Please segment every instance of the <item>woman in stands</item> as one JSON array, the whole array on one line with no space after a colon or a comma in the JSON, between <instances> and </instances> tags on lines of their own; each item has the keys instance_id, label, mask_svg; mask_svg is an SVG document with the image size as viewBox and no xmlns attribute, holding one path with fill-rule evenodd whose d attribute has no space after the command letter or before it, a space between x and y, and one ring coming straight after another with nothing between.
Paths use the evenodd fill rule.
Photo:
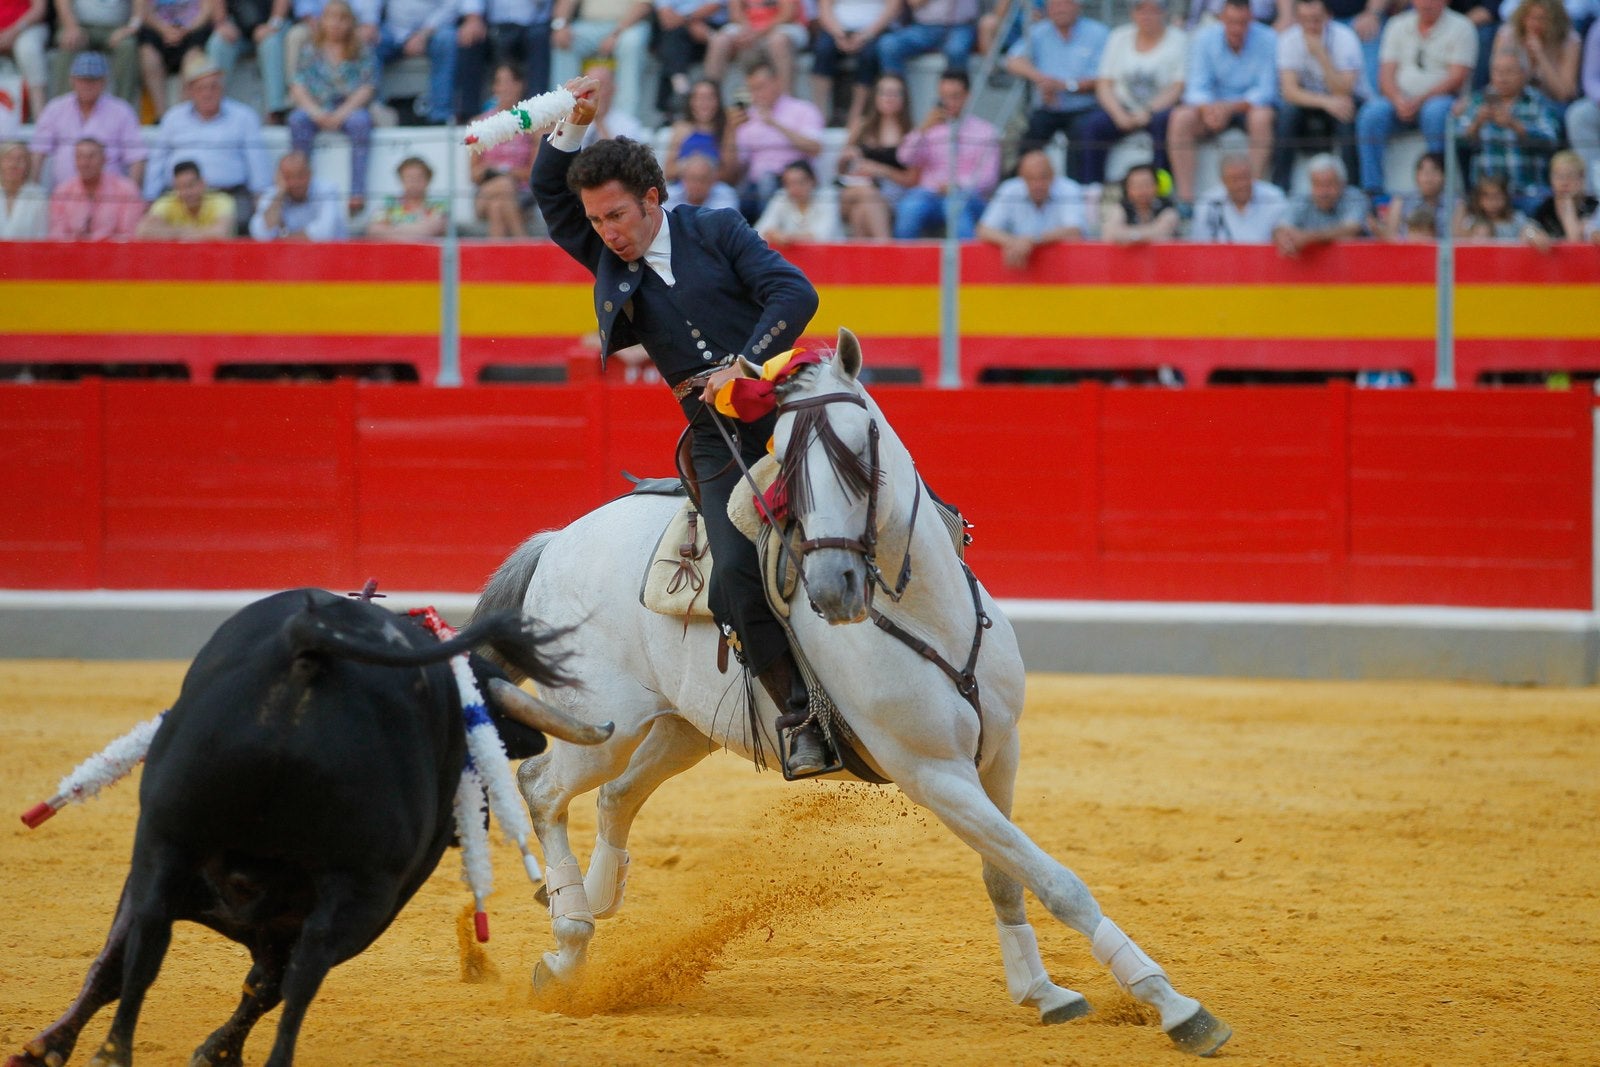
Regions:
<instances>
[{"instance_id":1,"label":"woman in stands","mask_svg":"<svg viewBox=\"0 0 1600 1067\"><path fill-rule=\"evenodd\" d=\"M135 0L132 24L136 30L139 60L144 87L152 105L155 120L159 121L168 106L167 77L178 73L185 55L191 50L205 48L213 29L225 16L221 0Z\"/></svg>"},{"instance_id":2,"label":"woman in stands","mask_svg":"<svg viewBox=\"0 0 1600 1067\"><path fill-rule=\"evenodd\" d=\"M1107 212L1102 228L1105 241L1121 245L1140 244L1174 239L1181 220L1176 208L1168 199L1160 195L1160 185L1156 168L1151 164L1138 164L1128 169L1123 178L1123 197L1120 204Z\"/></svg>"},{"instance_id":3,"label":"woman in stands","mask_svg":"<svg viewBox=\"0 0 1600 1067\"><path fill-rule=\"evenodd\" d=\"M679 169L683 160L693 155L703 155L714 161L718 169L718 180L728 181L730 169L726 163L735 157L732 136L718 83L706 78L694 83L686 96L683 115L672 124L663 167L668 183L680 180Z\"/></svg>"},{"instance_id":4,"label":"woman in stands","mask_svg":"<svg viewBox=\"0 0 1600 1067\"><path fill-rule=\"evenodd\" d=\"M403 190L399 197L390 197L382 209L367 226L367 236L379 240L408 241L441 237L446 232L448 205L444 200L429 197L428 188L433 174L432 169L423 159L413 156L403 160L396 169Z\"/></svg>"},{"instance_id":5,"label":"woman in stands","mask_svg":"<svg viewBox=\"0 0 1600 1067\"><path fill-rule=\"evenodd\" d=\"M475 211L478 218L485 221L491 238L519 238L528 236L527 212L534 207L530 184L531 170L540 139L536 137L513 137L471 157L471 177L478 190L475 201ZM495 69L492 81L494 103L480 118L514 107L523 98L524 82L519 69L511 63L502 63Z\"/></svg>"},{"instance_id":6,"label":"woman in stands","mask_svg":"<svg viewBox=\"0 0 1600 1067\"><path fill-rule=\"evenodd\" d=\"M914 126L910 114L906 81L896 74L880 75L859 121L851 128L837 165L841 216L852 237L882 240L892 238L893 206L905 189L916 183L915 174L898 163L896 151Z\"/></svg>"},{"instance_id":7,"label":"woman in stands","mask_svg":"<svg viewBox=\"0 0 1600 1067\"><path fill-rule=\"evenodd\" d=\"M1465 210L1456 227L1456 237L1469 240L1516 241L1530 224L1529 219L1513 205L1509 192L1506 177L1499 175L1484 175L1478 179L1469 193Z\"/></svg>"},{"instance_id":8,"label":"woman in stands","mask_svg":"<svg viewBox=\"0 0 1600 1067\"><path fill-rule=\"evenodd\" d=\"M363 45L351 5L345 0L327 0L311 39L302 49L289 95L295 105L289 116L291 148L309 154L318 131L343 131L349 138L351 150L350 213L357 214L365 207L368 161L373 123L368 106L376 94L378 71L375 53Z\"/></svg>"},{"instance_id":9,"label":"woman in stands","mask_svg":"<svg viewBox=\"0 0 1600 1067\"><path fill-rule=\"evenodd\" d=\"M1566 104L1577 96L1582 43L1561 0L1522 0L1509 19L1498 30L1494 39L1494 52L1507 51L1519 55L1530 72L1529 85L1543 93L1556 104Z\"/></svg>"}]
</instances>

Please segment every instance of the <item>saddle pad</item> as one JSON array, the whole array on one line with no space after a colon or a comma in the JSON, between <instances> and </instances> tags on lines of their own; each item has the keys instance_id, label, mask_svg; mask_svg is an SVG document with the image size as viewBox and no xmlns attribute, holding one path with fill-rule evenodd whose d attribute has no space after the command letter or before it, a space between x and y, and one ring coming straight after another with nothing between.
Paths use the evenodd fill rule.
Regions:
<instances>
[{"instance_id":1,"label":"saddle pad","mask_svg":"<svg viewBox=\"0 0 1600 1067\"><path fill-rule=\"evenodd\" d=\"M645 608L657 613L683 619L712 617L707 601L707 584L713 563L702 520L692 501L685 498L683 505L675 510L649 559L641 584L640 601Z\"/></svg>"}]
</instances>

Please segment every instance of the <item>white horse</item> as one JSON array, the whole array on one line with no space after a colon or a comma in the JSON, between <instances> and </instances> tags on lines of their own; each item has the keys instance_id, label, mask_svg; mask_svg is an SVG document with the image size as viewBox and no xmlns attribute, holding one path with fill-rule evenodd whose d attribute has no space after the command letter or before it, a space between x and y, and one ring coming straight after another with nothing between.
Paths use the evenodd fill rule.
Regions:
<instances>
[{"instance_id":1,"label":"white horse","mask_svg":"<svg viewBox=\"0 0 1600 1067\"><path fill-rule=\"evenodd\" d=\"M1129 994L1159 1011L1163 1029L1183 1051L1209 1056L1232 1035L1227 1025L1173 986L1164 971L1106 916L1080 878L1042 850L1009 819L1020 752L1017 724L1023 707L1024 670L1012 627L960 560L945 526L935 519L911 457L858 380L862 353L854 335L842 330L833 361L803 368L781 387L774 453L790 481L792 511L816 546L803 557L803 584L790 617L793 633L872 765L982 856L984 883L994 907L1008 990L1015 1003L1036 1009L1044 1023L1062 1023L1090 1011L1085 997L1050 981L1024 910L1024 885L1060 920L1090 940L1093 955ZM520 547L492 576L477 609L480 614L517 606L551 626L575 628L566 669L581 685L552 694L580 719L617 724L610 742L589 748L553 742L546 752L522 764L518 779L548 866L546 885L558 951L545 954L534 981L571 981L583 965L596 920L615 913L623 900L630 826L652 791L720 745L753 759L771 748L777 710L757 685L758 715L744 715L744 691L717 667L719 632L709 621L690 624L648 611L639 604L640 578L678 499L638 494L615 500L560 530L538 534ZM584 878L568 838L568 807L575 797L598 786L598 837ZM919 641L933 651L932 659L911 647ZM872 486L860 492L863 467ZM856 626L870 614L878 626Z\"/></svg>"}]
</instances>

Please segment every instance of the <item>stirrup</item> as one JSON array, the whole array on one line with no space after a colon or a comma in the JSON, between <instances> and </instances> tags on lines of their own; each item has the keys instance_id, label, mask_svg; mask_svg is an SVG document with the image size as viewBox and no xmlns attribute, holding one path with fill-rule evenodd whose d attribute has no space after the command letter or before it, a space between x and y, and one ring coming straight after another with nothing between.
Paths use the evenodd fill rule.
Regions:
<instances>
[{"instance_id":1,"label":"stirrup","mask_svg":"<svg viewBox=\"0 0 1600 1067\"><path fill-rule=\"evenodd\" d=\"M779 730L779 753L781 770L786 781L796 781L840 772L845 768L837 745L829 732L815 715L796 728ZM817 728L824 755L824 765L817 769L798 774L791 770L794 739L797 732L813 727Z\"/></svg>"}]
</instances>

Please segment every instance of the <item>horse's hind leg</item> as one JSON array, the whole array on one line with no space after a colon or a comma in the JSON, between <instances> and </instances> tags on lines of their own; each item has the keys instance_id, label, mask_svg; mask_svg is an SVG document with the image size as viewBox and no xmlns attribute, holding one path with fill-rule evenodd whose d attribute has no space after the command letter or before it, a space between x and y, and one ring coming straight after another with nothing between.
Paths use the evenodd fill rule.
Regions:
<instances>
[{"instance_id":1,"label":"horse's hind leg","mask_svg":"<svg viewBox=\"0 0 1600 1067\"><path fill-rule=\"evenodd\" d=\"M596 839L585 881L585 890L596 918L609 917L622 907L628 864L627 842L632 823L645 802L662 783L698 764L711 749L704 734L676 714L658 718L632 757L624 773L601 787L597 801L598 823Z\"/></svg>"},{"instance_id":2,"label":"horse's hind leg","mask_svg":"<svg viewBox=\"0 0 1600 1067\"><path fill-rule=\"evenodd\" d=\"M903 773L899 766L886 767L912 800L928 808L1000 873L1027 885L1054 916L1090 939L1095 960L1108 967L1119 985L1137 999L1159 1010L1163 1029L1181 1050L1199 1055L1211 1055L1231 1036L1231 1030L1194 1000L1177 992L1160 966L1100 911L1099 905L1081 879L1042 850L1006 817L985 793L969 762L957 760L919 765L909 760Z\"/></svg>"},{"instance_id":3,"label":"horse's hind leg","mask_svg":"<svg viewBox=\"0 0 1600 1067\"><path fill-rule=\"evenodd\" d=\"M1082 994L1051 982L1040 955L1034 930L1027 921L1022 883L986 857L982 860L984 883L996 914L996 924L1008 991L1015 1004L1037 1008L1044 1024L1064 1023L1088 1013L1091 1006ZM1010 817L1020 746L1014 731L1009 741L980 773L985 792L1003 816Z\"/></svg>"}]
</instances>

